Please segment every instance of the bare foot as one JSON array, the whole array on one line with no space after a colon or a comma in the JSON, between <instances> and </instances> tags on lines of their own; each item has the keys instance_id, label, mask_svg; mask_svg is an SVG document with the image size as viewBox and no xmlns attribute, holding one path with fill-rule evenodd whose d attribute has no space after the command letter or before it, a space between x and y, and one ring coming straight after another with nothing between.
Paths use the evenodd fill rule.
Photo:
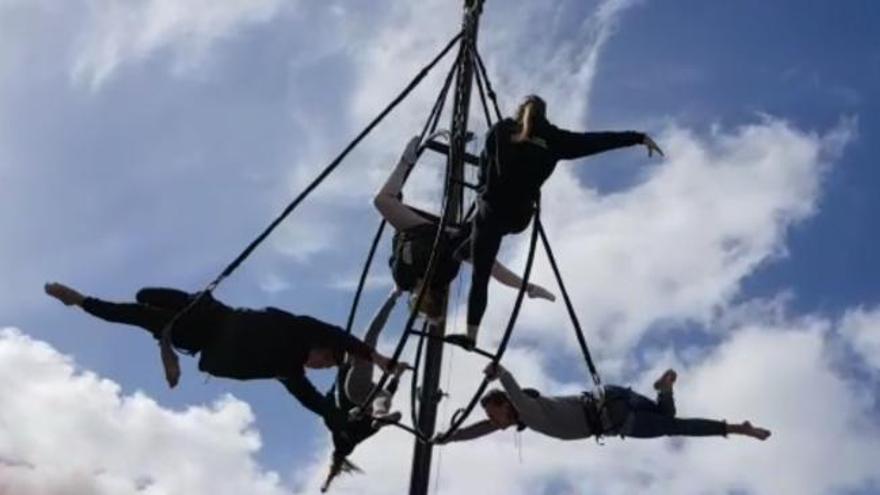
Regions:
<instances>
[{"instance_id":1,"label":"bare foot","mask_svg":"<svg viewBox=\"0 0 880 495\"><path fill-rule=\"evenodd\" d=\"M654 389L659 392L671 392L674 384L677 378L677 373L673 369L669 369L663 373L663 375L654 382Z\"/></svg>"},{"instance_id":2,"label":"bare foot","mask_svg":"<svg viewBox=\"0 0 880 495\"><path fill-rule=\"evenodd\" d=\"M85 298L85 296L73 289L57 282L44 284L44 289L47 294L57 299L67 306L77 305L76 306L81 305Z\"/></svg>"}]
</instances>

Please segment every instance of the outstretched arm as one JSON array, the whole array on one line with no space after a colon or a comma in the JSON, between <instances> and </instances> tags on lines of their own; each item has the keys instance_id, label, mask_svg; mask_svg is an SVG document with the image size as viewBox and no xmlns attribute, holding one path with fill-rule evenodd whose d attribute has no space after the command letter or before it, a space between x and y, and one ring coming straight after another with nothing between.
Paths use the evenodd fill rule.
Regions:
<instances>
[{"instance_id":1,"label":"outstretched arm","mask_svg":"<svg viewBox=\"0 0 880 495\"><path fill-rule=\"evenodd\" d=\"M468 441L488 435L500 429L495 426L488 420L483 420L464 427L460 428L447 437L437 437L434 442L438 444L444 444L452 442Z\"/></svg>"},{"instance_id":2,"label":"outstretched arm","mask_svg":"<svg viewBox=\"0 0 880 495\"><path fill-rule=\"evenodd\" d=\"M332 415L336 408L328 398L319 392L307 378L303 370L301 370L279 380L291 394L304 406L311 411L325 418Z\"/></svg>"},{"instance_id":3,"label":"outstretched arm","mask_svg":"<svg viewBox=\"0 0 880 495\"><path fill-rule=\"evenodd\" d=\"M617 132L593 132L577 133L561 129L556 128L548 137L548 144L559 160L574 159L600 153L611 150L641 144L648 148L649 156L655 152L662 156L662 152L653 140L645 134L633 131Z\"/></svg>"},{"instance_id":4,"label":"outstretched arm","mask_svg":"<svg viewBox=\"0 0 880 495\"><path fill-rule=\"evenodd\" d=\"M493 265L491 273L493 278L503 285L519 290L523 283L523 279L499 262L497 260ZM526 289L527 293L530 298L539 298L551 301L555 301L555 295L551 292L537 284L529 283Z\"/></svg>"},{"instance_id":5,"label":"outstretched arm","mask_svg":"<svg viewBox=\"0 0 880 495\"><path fill-rule=\"evenodd\" d=\"M540 399L527 394L518 384L512 374L499 364L490 363L485 369L484 372L490 380L499 379L511 403L518 414L521 421L525 422L529 426L542 423L551 423L553 418L548 417Z\"/></svg>"}]
</instances>

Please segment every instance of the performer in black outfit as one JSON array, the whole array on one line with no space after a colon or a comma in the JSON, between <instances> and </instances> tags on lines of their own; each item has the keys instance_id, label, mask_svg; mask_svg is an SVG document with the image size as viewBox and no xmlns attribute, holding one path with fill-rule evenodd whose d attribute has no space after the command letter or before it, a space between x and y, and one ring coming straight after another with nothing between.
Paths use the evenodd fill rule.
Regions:
<instances>
[{"instance_id":1,"label":"performer in black outfit","mask_svg":"<svg viewBox=\"0 0 880 495\"><path fill-rule=\"evenodd\" d=\"M400 373L405 370L401 367L397 369L383 389L379 390L370 404L364 404L375 385L373 366L369 363L349 358L342 369L339 385L336 389L336 400L339 407L348 412L350 419L343 430L332 431L333 450L329 472L320 491L325 492L335 477L341 473L360 472L359 468L347 459L358 445L375 434L384 426L400 421L402 414L398 411L391 411L391 403L398 386ZM381 333L402 290L394 288L371 320L362 340L371 347L376 347ZM367 414L360 414L362 406Z\"/></svg>"},{"instance_id":2,"label":"performer in black outfit","mask_svg":"<svg viewBox=\"0 0 880 495\"><path fill-rule=\"evenodd\" d=\"M177 322L172 330L171 338L174 346L192 355L200 354L199 369L214 376L244 380L277 378L306 407L322 417L332 430L342 429L347 421L347 414L316 389L305 375L305 368L316 369L328 368L343 363L346 353L358 360L371 362L385 369L392 366L391 361L366 344L335 326L307 316L299 316L271 307L258 310L230 307L208 295L201 302ZM175 289L147 288L137 292L136 302L114 303L86 296L62 284L50 283L45 285L45 292L68 306L78 306L90 314L106 321L133 325L146 329L159 341L164 327L178 311L187 305L196 295Z\"/></svg>"},{"instance_id":3,"label":"performer in black outfit","mask_svg":"<svg viewBox=\"0 0 880 495\"><path fill-rule=\"evenodd\" d=\"M517 111L516 119L506 119L497 123L489 132L481 158L482 185L472 231L469 239L458 248L458 258L471 258L473 265L472 279L468 303L467 334L450 335L447 340L467 348L475 345L480 323L486 308L489 276L504 235L522 232L531 221L541 187L553 172L558 161L575 159L619 148L640 144L647 147L649 154L662 152L651 138L640 132L597 132L575 133L555 127L546 119L546 104L540 97L533 95L526 98Z\"/></svg>"}]
</instances>

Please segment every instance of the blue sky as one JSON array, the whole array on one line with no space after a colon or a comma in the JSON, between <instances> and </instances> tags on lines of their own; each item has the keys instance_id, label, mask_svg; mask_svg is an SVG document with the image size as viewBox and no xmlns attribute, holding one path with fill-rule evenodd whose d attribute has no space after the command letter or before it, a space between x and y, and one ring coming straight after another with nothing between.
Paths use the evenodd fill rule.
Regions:
<instances>
[{"instance_id":1,"label":"blue sky","mask_svg":"<svg viewBox=\"0 0 880 495\"><path fill-rule=\"evenodd\" d=\"M787 372L829 387L843 412L819 408L809 418L827 422L822 412L842 418L831 450L859 459L880 453L877 383L880 378L880 271L875 214L880 208L874 143L880 136L880 38L874 28L880 9L875 2L674 2L613 0L604 2L487 2L480 43L506 113L528 91L546 95L552 119L571 129L645 129L668 151L668 161L647 160L642 150L627 150L563 166L545 189L547 223L606 377L642 387L664 366L675 365L694 378L683 378L680 408L717 417L765 415L781 433L764 446L619 442L578 464L571 461L573 449L525 435L530 466L518 481L522 490L585 486L603 493L626 493L642 474L654 480L646 491L782 493L795 488L756 467L755 480L711 473L725 462L798 452L799 443L786 441L812 425L788 408L773 409L773 397L787 397L793 409L815 398L811 384L788 378ZM241 1L70 2L0 0L0 273L0 325L15 328L34 341L1 340L24 357L41 340L85 370L118 384L120 398L140 392L155 402L155 413L177 420L192 406L221 418L246 402L253 414L217 432L218 439L241 440L241 428L260 433L261 446L229 453L280 479L265 484L309 493L322 473L328 440L320 422L292 401L278 384L204 380L189 360L182 385L172 392L164 384L154 343L141 332L96 321L43 297L40 285L54 279L108 299L126 299L144 285L168 285L195 290L214 277L458 28L458 10L438 0L417 8L404 3ZM342 324L376 216L368 199L427 110L439 85L436 74L217 292L220 298L241 306L275 305ZM584 379L561 308L531 302L508 364L526 381L567 390ZM369 474L341 482L339 492L393 493L407 479L409 440L395 433L382 433L358 458ZM818 457L782 466L816 493L880 493L876 473L856 462L832 475L810 466L833 459ZM465 481L497 487L512 456L499 458L480 475L441 478L439 490L452 492ZM446 361L462 401L481 364L457 354ZM414 177L412 197L428 206L436 199L438 167L428 165ZM52 465L52 456L17 448L0 434L0 459ZM493 285L487 337L492 340L512 295ZM378 277L360 312L362 324L388 290L382 257L375 266ZM463 463L494 448L510 451L506 437L469 452L447 447ZM508 241L501 256L516 268L524 260L522 239ZM183 485L156 472L145 475L169 493ZM83 469L115 471L98 451ZM369 453L399 452L401 462L381 464ZM535 277L547 286L553 279L540 259ZM69 433L72 444L98 446L89 436ZM707 474L687 482L683 473L697 465ZM39 386L42 377L23 375L20 387ZM181 438L211 433L195 424ZM751 357L747 343L769 346ZM19 473L22 492L36 483ZM254 489L248 471L238 489ZM124 453L145 447L121 441ZM206 461L193 467L208 473L215 466ZM714 397L719 380L730 394ZM228 392L236 399L211 409ZM10 401L18 388L0 388ZM647 461L665 454L669 465ZM386 346L398 334L390 324Z\"/></svg>"}]
</instances>

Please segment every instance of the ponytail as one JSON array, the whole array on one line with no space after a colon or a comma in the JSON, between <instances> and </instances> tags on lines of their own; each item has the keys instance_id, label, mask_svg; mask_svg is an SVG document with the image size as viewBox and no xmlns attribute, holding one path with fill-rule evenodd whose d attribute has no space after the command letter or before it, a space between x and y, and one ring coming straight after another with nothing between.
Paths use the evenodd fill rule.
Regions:
<instances>
[{"instance_id":1,"label":"ponytail","mask_svg":"<svg viewBox=\"0 0 880 495\"><path fill-rule=\"evenodd\" d=\"M546 104L543 99L536 95L528 95L518 109L516 119L518 124L519 130L512 138L512 142L519 143L529 140L534 134L535 130L539 124L546 121Z\"/></svg>"}]
</instances>

